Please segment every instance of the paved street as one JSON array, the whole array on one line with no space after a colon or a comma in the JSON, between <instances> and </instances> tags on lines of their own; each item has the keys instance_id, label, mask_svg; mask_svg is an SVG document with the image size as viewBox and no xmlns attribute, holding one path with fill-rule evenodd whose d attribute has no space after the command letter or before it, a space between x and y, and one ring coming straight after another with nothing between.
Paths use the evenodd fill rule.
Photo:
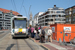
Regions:
<instances>
[{"instance_id":1,"label":"paved street","mask_svg":"<svg viewBox=\"0 0 75 50\"><path fill-rule=\"evenodd\" d=\"M0 50L26 50L24 49L29 50L44 50L44 49L35 43L31 40L27 38L18 38L12 39L10 32L9 34L8 34L5 36L1 38L0 39ZM4 34L4 33L3 32L3 34Z\"/></svg>"},{"instance_id":2,"label":"paved street","mask_svg":"<svg viewBox=\"0 0 75 50\"><path fill-rule=\"evenodd\" d=\"M38 44L41 45L48 50L75 50L75 45L69 46L71 45L64 46L66 45L59 45L61 44L53 40L52 44L51 42L40 43L39 40L34 40L36 39L32 38L33 41Z\"/></svg>"},{"instance_id":3,"label":"paved street","mask_svg":"<svg viewBox=\"0 0 75 50\"><path fill-rule=\"evenodd\" d=\"M39 40L35 40L34 38L28 39L30 38L18 38L12 39L12 37L9 30L5 31L4 30L1 34L0 32L0 50L26 50L24 49L29 50L75 50L75 47L74 46L70 46L60 45L61 44L55 41L51 42L53 43L48 42L44 43L40 43Z\"/></svg>"},{"instance_id":4,"label":"paved street","mask_svg":"<svg viewBox=\"0 0 75 50\"><path fill-rule=\"evenodd\" d=\"M0 39L7 35L10 31L11 30L0 30Z\"/></svg>"}]
</instances>

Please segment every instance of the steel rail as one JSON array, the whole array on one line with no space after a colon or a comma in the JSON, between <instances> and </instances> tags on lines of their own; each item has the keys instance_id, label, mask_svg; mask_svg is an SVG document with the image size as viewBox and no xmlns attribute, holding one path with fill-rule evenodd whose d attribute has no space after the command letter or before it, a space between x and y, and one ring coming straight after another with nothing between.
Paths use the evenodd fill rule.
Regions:
<instances>
[{"instance_id":1,"label":"steel rail","mask_svg":"<svg viewBox=\"0 0 75 50\"><path fill-rule=\"evenodd\" d=\"M31 50L35 50L34 49L24 38L24 40L31 49Z\"/></svg>"},{"instance_id":2,"label":"steel rail","mask_svg":"<svg viewBox=\"0 0 75 50\"><path fill-rule=\"evenodd\" d=\"M16 40L16 50L19 50L19 45L17 39Z\"/></svg>"}]
</instances>

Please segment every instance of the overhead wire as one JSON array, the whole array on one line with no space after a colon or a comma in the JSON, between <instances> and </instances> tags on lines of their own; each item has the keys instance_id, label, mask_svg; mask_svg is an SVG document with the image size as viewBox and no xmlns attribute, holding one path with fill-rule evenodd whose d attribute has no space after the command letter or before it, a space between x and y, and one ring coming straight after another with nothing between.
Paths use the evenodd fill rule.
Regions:
<instances>
[{"instance_id":1,"label":"overhead wire","mask_svg":"<svg viewBox=\"0 0 75 50\"><path fill-rule=\"evenodd\" d=\"M13 2L17 13L17 7L16 9L15 1L13 0Z\"/></svg>"},{"instance_id":2,"label":"overhead wire","mask_svg":"<svg viewBox=\"0 0 75 50\"><path fill-rule=\"evenodd\" d=\"M25 7L23 5L26 15L27 17L27 13Z\"/></svg>"},{"instance_id":3,"label":"overhead wire","mask_svg":"<svg viewBox=\"0 0 75 50\"><path fill-rule=\"evenodd\" d=\"M12 6L15 11L15 9L13 3L13 1L11 0Z\"/></svg>"},{"instance_id":4,"label":"overhead wire","mask_svg":"<svg viewBox=\"0 0 75 50\"><path fill-rule=\"evenodd\" d=\"M29 8L28 16L29 18L30 12L31 4Z\"/></svg>"},{"instance_id":5,"label":"overhead wire","mask_svg":"<svg viewBox=\"0 0 75 50\"><path fill-rule=\"evenodd\" d=\"M24 0L22 2L22 4L20 9L20 13L24 2Z\"/></svg>"}]
</instances>

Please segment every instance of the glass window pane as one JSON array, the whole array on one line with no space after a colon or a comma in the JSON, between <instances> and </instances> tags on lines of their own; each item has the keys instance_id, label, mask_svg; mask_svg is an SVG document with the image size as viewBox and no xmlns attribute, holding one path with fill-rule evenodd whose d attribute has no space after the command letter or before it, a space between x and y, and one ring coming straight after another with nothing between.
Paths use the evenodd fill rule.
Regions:
<instances>
[{"instance_id":1,"label":"glass window pane","mask_svg":"<svg viewBox=\"0 0 75 50\"><path fill-rule=\"evenodd\" d=\"M15 28L26 28L26 20L14 20Z\"/></svg>"}]
</instances>

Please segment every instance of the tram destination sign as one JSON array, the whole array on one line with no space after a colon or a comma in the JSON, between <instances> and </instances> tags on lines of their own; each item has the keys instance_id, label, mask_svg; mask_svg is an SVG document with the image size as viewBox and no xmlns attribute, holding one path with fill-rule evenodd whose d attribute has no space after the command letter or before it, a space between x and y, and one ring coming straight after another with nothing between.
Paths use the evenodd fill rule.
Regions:
<instances>
[{"instance_id":1,"label":"tram destination sign","mask_svg":"<svg viewBox=\"0 0 75 50\"><path fill-rule=\"evenodd\" d=\"M26 20L26 18L15 18L15 20Z\"/></svg>"},{"instance_id":2,"label":"tram destination sign","mask_svg":"<svg viewBox=\"0 0 75 50\"><path fill-rule=\"evenodd\" d=\"M24 20L24 18L17 18L17 20Z\"/></svg>"}]
</instances>

